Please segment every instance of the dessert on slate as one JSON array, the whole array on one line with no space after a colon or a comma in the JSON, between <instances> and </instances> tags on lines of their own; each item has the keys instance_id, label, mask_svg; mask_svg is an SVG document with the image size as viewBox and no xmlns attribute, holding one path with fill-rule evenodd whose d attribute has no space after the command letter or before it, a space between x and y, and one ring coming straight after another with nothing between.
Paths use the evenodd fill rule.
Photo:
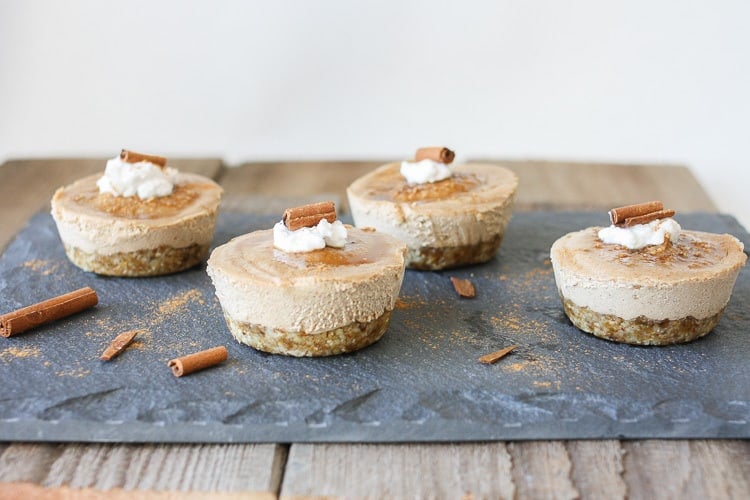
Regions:
<instances>
[{"instance_id":1,"label":"dessert on slate","mask_svg":"<svg viewBox=\"0 0 750 500\"><path fill-rule=\"evenodd\" d=\"M434 147L418 149L414 162L389 163L359 178L348 187L347 195L356 226L371 227L396 237L408 245L407 268L434 270L489 261L496 254L511 216L511 209L518 183L517 176L508 169L494 165L473 163L451 166L455 154L447 148Z\"/></svg>"},{"instance_id":2,"label":"dessert on slate","mask_svg":"<svg viewBox=\"0 0 750 500\"><path fill-rule=\"evenodd\" d=\"M187 269L201 262L207 257L215 226L222 189L210 179L196 174L182 173L166 165L166 158L123 150L119 156L109 160L104 173L86 177L57 190L52 199L52 215L55 221L68 258L80 268L103 275L136 277L169 274Z\"/></svg>"},{"instance_id":3,"label":"dessert on slate","mask_svg":"<svg viewBox=\"0 0 750 500\"><path fill-rule=\"evenodd\" d=\"M662 345L687 342L705 335L717 324L730 296L739 272L746 260L742 243L731 235L684 230L671 218L674 210L664 210L660 201L617 208L610 211L611 226L603 228L592 227L562 236L551 247L551 258L557 286L567 315L575 326L598 337L624 343L648 345Z\"/></svg>"},{"instance_id":4,"label":"dessert on slate","mask_svg":"<svg viewBox=\"0 0 750 500\"><path fill-rule=\"evenodd\" d=\"M391 236L369 228L354 228L337 221L333 202L324 202L286 210L282 220L271 229L257 231L237 237L214 250L209 258L207 271L213 282L230 331L236 340L262 351L297 356L327 356L356 350L376 342L386 331L403 280L405 246Z\"/></svg>"}]
</instances>

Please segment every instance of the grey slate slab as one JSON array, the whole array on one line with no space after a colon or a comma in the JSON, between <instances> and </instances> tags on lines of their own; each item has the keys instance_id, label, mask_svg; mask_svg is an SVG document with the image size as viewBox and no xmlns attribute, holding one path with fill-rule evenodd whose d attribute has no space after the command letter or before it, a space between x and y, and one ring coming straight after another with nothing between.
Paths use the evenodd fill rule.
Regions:
<instances>
[{"instance_id":1,"label":"grey slate slab","mask_svg":"<svg viewBox=\"0 0 750 500\"><path fill-rule=\"evenodd\" d=\"M489 264L442 272L407 272L389 331L379 343L358 352L331 358L299 359L261 353L231 340L204 266L173 276L142 279L105 278L81 271L67 261L49 214L37 214L0 257L0 313L87 285L98 291L101 303L94 309L0 342L0 440L156 442L302 442L325 441L367 442L609 438L749 438L750 430L750 268L743 269L722 320L709 336L687 345L653 348L621 345L594 338L573 328L562 312L548 258L549 245L564 232L607 222L603 213L521 213L514 216L499 255ZM223 365L177 380L166 365L170 358L218 345L227 345L230 359ZM750 236L732 217L709 214L688 214L677 217L685 228L733 233L750 248ZM214 244L251 230L270 227L272 218L222 213ZM97 357L118 332L135 328L147 329L124 354L107 364ZM476 300L460 299L453 290L448 276L470 278L478 288ZM520 348L493 366L478 364L477 357L514 343Z\"/></svg>"}]
</instances>

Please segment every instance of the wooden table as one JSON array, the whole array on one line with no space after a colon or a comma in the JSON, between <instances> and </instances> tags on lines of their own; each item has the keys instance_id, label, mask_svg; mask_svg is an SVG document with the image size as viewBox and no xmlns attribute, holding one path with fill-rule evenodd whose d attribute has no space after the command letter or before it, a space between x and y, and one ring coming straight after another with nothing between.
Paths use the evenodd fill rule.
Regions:
<instances>
[{"instance_id":1,"label":"wooden table","mask_svg":"<svg viewBox=\"0 0 750 500\"><path fill-rule=\"evenodd\" d=\"M126 490L139 490L142 498L196 498L212 491L211 498L364 497L399 498L750 498L750 440L608 440L604 441L542 441L445 444L295 444L157 445L17 443L0 443L0 499L13 492L28 497L71 498L84 493L96 498L108 489L107 498L126 497ZM713 211L717 209L687 168L675 166L614 165L511 161L502 163L517 171L521 182L515 210L607 209L611 206L657 198L679 211ZM284 207L311 199L335 198L342 210L346 209L344 189L348 183L381 162L256 163L226 169L218 159L194 159L173 162L181 169L198 172L219 180L226 192L223 209L279 214ZM13 160L0 167L0 245L3 249L34 212L47 206L54 189L75 179L102 169L104 160Z\"/></svg>"}]
</instances>

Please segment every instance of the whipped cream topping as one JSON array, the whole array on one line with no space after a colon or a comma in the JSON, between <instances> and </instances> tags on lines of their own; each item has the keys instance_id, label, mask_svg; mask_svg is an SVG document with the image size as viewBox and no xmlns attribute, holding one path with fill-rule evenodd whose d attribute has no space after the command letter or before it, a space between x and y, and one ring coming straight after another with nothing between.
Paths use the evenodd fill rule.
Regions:
<instances>
[{"instance_id":1,"label":"whipped cream topping","mask_svg":"<svg viewBox=\"0 0 750 500\"><path fill-rule=\"evenodd\" d=\"M100 193L109 193L115 196L129 197L137 195L140 199L147 199L166 196L170 195L173 191L177 170L169 167L161 168L157 165L147 161L132 163L125 162L118 156L107 161L104 175L96 182Z\"/></svg>"},{"instance_id":2,"label":"whipped cream topping","mask_svg":"<svg viewBox=\"0 0 750 500\"><path fill-rule=\"evenodd\" d=\"M283 222L279 222L275 224L273 229L274 247L288 253L308 252L319 249L325 248L327 246L338 248L344 247L347 241L347 228L338 220L331 223L323 219L314 227L304 227L293 231L287 228Z\"/></svg>"},{"instance_id":3,"label":"whipped cream topping","mask_svg":"<svg viewBox=\"0 0 750 500\"><path fill-rule=\"evenodd\" d=\"M681 226L673 219L669 218L653 220L646 224L640 224L629 227L621 227L613 225L602 229L598 232L598 236L601 241L608 244L618 244L634 250L640 249L650 245L660 245L664 243L665 236L669 235L671 241L676 241L680 234L681 230Z\"/></svg>"},{"instance_id":4,"label":"whipped cream topping","mask_svg":"<svg viewBox=\"0 0 750 500\"><path fill-rule=\"evenodd\" d=\"M429 159L425 159L418 162L411 162L405 161L401 163L400 173L406 178L408 184L420 184L437 182L443 180L452 176L453 172L452 168L448 165Z\"/></svg>"}]
</instances>

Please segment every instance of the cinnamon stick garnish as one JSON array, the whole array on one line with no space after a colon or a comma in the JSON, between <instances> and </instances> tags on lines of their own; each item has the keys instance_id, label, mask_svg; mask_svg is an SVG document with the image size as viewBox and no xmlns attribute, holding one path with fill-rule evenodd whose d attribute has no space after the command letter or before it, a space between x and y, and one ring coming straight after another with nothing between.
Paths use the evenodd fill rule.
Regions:
<instances>
[{"instance_id":1,"label":"cinnamon stick garnish","mask_svg":"<svg viewBox=\"0 0 750 500\"><path fill-rule=\"evenodd\" d=\"M333 201L325 201L287 209L283 212L282 220L288 229L295 230L305 227L315 227L323 218L332 224L336 219L335 205Z\"/></svg>"},{"instance_id":2,"label":"cinnamon stick garnish","mask_svg":"<svg viewBox=\"0 0 750 500\"><path fill-rule=\"evenodd\" d=\"M190 374L197 371L214 366L226 360L228 356L227 349L223 346L219 346L213 348L170 360L167 365L172 369L173 374L177 377Z\"/></svg>"},{"instance_id":3,"label":"cinnamon stick garnish","mask_svg":"<svg viewBox=\"0 0 750 500\"><path fill-rule=\"evenodd\" d=\"M453 277L449 277L453 285L454 289L460 297L469 298L475 298L475 289L472 283L467 279L462 279Z\"/></svg>"},{"instance_id":4,"label":"cinnamon stick garnish","mask_svg":"<svg viewBox=\"0 0 750 500\"><path fill-rule=\"evenodd\" d=\"M129 163L136 163L142 161L146 161L157 165L161 168L165 167L167 163L167 158L161 156L144 154L122 149L120 157L124 162Z\"/></svg>"},{"instance_id":5,"label":"cinnamon stick garnish","mask_svg":"<svg viewBox=\"0 0 750 500\"><path fill-rule=\"evenodd\" d=\"M632 218L663 210L663 203L660 201L652 201L639 204L625 206L611 209L609 212L610 220L613 225L618 225L624 223L627 218Z\"/></svg>"},{"instance_id":6,"label":"cinnamon stick garnish","mask_svg":"<svg viewBox=\"0 0 750 500\"><path fill-rule=\"evenodd\" d=\"M489 354L480 357L478 360L480 363L489 364L493 364L495 363L518 347L516 344L511 346L507 347Z\"/></svg>"},{"instance_id":7,"label":"cinnamon stick garnish","mask_svg":"<svg viewBox=\"0 0 750 500\"><path fill-rule=\"evenodd\" d=\"M0 316L0 336L10 337L46 323L66 317L94 306L98 303L98 297L95 291L88 286L17 310Z\"/></svg>"},{"instance_id":8,"label":"cinnamon stick garnish","mask_svg":"<svg viewBox=\"0 0 750 500\"><path fill-rule=\"evenodd\" d=\"M138 333L143 330L133 330L121 333L116 336L105 350L99 358L104 361L109 361L123 352L127 346L131 343Z\"/></svg>"},{"instance_id":9,"label":"cinnamon stick garnish","mask_svg":"<svg viewBox=\"0 0 750 500\"><path fill-rule=\"evenodd\" d=\"M424 147L417 150L415 157L416 162L427 159L446 164L452 163L455 157L455 153L446 147Z\"/></svg>"},{"instance_id":10,"label":"cinnamon stick garnish","mask_svg":"<svg viewBox=\"0 0 750 500\"><path fill-rule=\"evenodd\" d=\"M665 209L638 216L630 217L626 218L623 225L626 227L630 227L639 224L646 224L654 220L671 217L675 215L675 210L671 209Z\"/></svg>"}]
</instances>

